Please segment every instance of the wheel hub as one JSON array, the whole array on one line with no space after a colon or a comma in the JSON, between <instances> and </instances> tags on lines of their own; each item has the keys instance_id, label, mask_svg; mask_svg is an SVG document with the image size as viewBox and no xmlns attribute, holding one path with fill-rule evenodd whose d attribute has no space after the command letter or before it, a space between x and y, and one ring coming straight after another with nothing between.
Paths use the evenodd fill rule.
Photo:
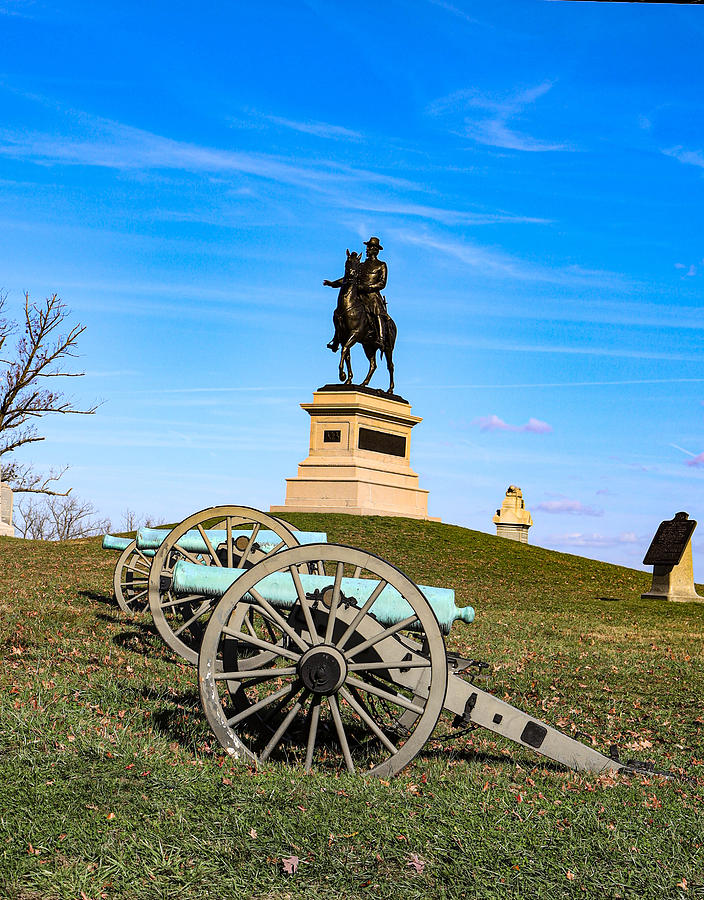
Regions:
<instances>
[{"instance_id":1,"label":"wheel hub","mask_svg":"<svg viewBox=\"0 0 704 900\"><path fill-rule=\"evenodd\" d=\"M299 676L306 688L316 695L329 695L337 692L347 676L347 666L344 657L335 647L328 645L319 645L307 651L300 659L298 665Z\"/></svg>"}]
</instances>

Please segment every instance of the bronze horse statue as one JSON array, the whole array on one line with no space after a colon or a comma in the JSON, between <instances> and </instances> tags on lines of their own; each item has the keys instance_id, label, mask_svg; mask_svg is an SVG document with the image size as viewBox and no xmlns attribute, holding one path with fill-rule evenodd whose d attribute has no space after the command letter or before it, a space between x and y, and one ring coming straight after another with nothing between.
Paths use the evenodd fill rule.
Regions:
<instances>
[{"instance_id":1,"label":"bronze horse statue","mask_svg":"<svg viewBox=\"0 0 704 900\"><path fill-rule=\"evenodd\" d=\"M339 367L339 379L346 384L352 384L353 377L350 356L350 349L357 343L361 344L369 363L369 370L361 386L366 388L377 367L376 354L378 350L385 357L390 378L389 388L386 393L392 394L394 390L394 374L393 351L397 335L396 325L391 317L386 316L383 329L382 346L380 346L369 314L360 296L358 285L359 268L362 261L361 254L347 250L346 254L345 273L340 282L323 282L329 286L340 286L337 306L333 315L335 330L335 338L328 346L334 350L338 344L341 351ZM345 366L348 372L345 377Z\"/></svg>"}]
</instances>

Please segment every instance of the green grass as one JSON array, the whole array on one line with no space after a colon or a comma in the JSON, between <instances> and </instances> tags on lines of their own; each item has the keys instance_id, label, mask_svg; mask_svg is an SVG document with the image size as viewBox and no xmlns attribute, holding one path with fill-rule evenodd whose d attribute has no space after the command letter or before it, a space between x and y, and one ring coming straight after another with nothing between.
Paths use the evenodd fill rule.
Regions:
<instances>
[{"instance_id":1,"label":"green grass","mask_svg":"<svg viewBox=\"0 0 704 900\"><path fill-rule=\"evenodd\" d=\"M453 586L460 604L471 602L478 612L474 625L457 624L448 641L450 648L491 662L491 691L602 750L616 742L624 756L649 759L690 779L577 776L479 730L452 741L444 729L406 771L389 783L303 772L274 763L259 771L234 767L220 752L200 712L194 670L177 662L150 626L149 618L128 622L109 598L115 555L99 550L99 539L52 544L0 538L0 639L3 657L0 688L0 897L21 900L124 898L413 898L704 897L704 604L668 604L638 599L650 580L643 573L531 547L451 526L397 519L291 515L295 526L327 531L329 538L371 550L395 563L420 583ZM301 860L296 874L284 874L281 860L294 855ZM425 864L422 873L410 865L414 853Z\"/></svg>"}]
</instances>

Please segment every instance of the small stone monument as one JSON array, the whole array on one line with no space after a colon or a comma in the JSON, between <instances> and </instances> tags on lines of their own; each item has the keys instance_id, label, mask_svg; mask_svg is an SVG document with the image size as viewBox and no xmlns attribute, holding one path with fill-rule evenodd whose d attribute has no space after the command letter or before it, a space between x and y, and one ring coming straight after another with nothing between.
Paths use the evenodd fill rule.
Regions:
<instances>
[{"instance_id":1,"label":"small stone monument","mask_svg":"<svg viewBox=\"0 0 704 900\"><path fill-rule=\"evenodd\" d=\"M497 509L496 514L492 520L496 525L496 535L524 543L528 543L528 531L533 523L532 517L529 511L525 509L521 487L510 485L507 490L500 509Z\"/></svg>"},{"instance_id":2,"label":"small stone monument","mask_svg":"<svg viewBox=\"0 0 704 900\"><path fill-rule=\"evenodd\" d=\"M15 531L12 523L13 509L13 493L8 483L4 482L0 482L0 536L15 536Z\"/></svg>"},{"instance_id":3,"label":"small stone monument","mask_svg":"<svg viewBox=\"0 0 704 900\"><path fill-rule=\"evenodd\" d=\"M693 565L691 541L697 522L689 519L687 512L677 512L673 520L665 520L660 524L644 558L643 565L653 565L652 585L649 591L640 596L644 599L659 599L683 602L704 600L695 591L693 575Z\"/></svg>"}]
</instances>

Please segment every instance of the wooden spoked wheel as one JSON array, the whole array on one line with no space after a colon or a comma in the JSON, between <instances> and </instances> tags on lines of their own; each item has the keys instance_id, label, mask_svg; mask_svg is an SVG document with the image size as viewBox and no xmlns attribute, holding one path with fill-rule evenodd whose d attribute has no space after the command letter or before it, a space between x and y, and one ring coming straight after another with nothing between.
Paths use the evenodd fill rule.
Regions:
<instances>
[{"instance_id":1,"label":"wooden spoked wheel","mask_svg":"<svg viewBox=\"0 0 704 900\"><path fill-rule=\"evenodd\" d=\"M128 616L132 616L145 610L148 605L148 582L151 559L136 547L136 542L132 541L121 554L115 567L113 580L114 596L123 612Z\"/></svg>"},{"instance_id":2,"label":"wooden spoked wheel","mask_svg":"<svg viewBox=\"0 0 704 900\"><path fill-rule=\"evenodd\" d=\"M282 551L240 576L215 607L202 640L199 664L199 684L203 708L216 737L232 758L264 762L275 755L302 765L307 770L314 766L377 776L393 776L412 760L430 737L442 710L447 686L447 664L443 637L433 610L419 588L393 565L368 552L338 545L315 544ZM387 605L392 594L398 611L391 617L378 608ZM411 713L409 727L399 728L397 722L405 711ZM235 624L242 621L241 606L247 607L247 626ZM414 642L405 638L411 628Z\"/></svg>"},{"instance_id":3,"label":"wooden spoked wheel","mask_svg":"<svg viewBox=\"0 0 704 900\"><path fill-rule=\"evenodd\" d=\"M227 505L205 509L190 516L172 530L156 552L149 574L148 595L149 606L156 627L165 642L178 654L192 664L197 663L199 646L212 608L218 598L193 593L183 596L176 595L171 589L172 575L175 564L181 559L202 565L246 569L286 548L298 546L298 541L287 524L276 518L253 508ZM200 536L201 550L188 549L178 543L189 545L186 535L193 532ZM265 531L274 534L274 538L265 545L259 543L258 536ZM215 545L208 535L211 530L221 532L221 540Z\"/></svg>"}]
</instances>

